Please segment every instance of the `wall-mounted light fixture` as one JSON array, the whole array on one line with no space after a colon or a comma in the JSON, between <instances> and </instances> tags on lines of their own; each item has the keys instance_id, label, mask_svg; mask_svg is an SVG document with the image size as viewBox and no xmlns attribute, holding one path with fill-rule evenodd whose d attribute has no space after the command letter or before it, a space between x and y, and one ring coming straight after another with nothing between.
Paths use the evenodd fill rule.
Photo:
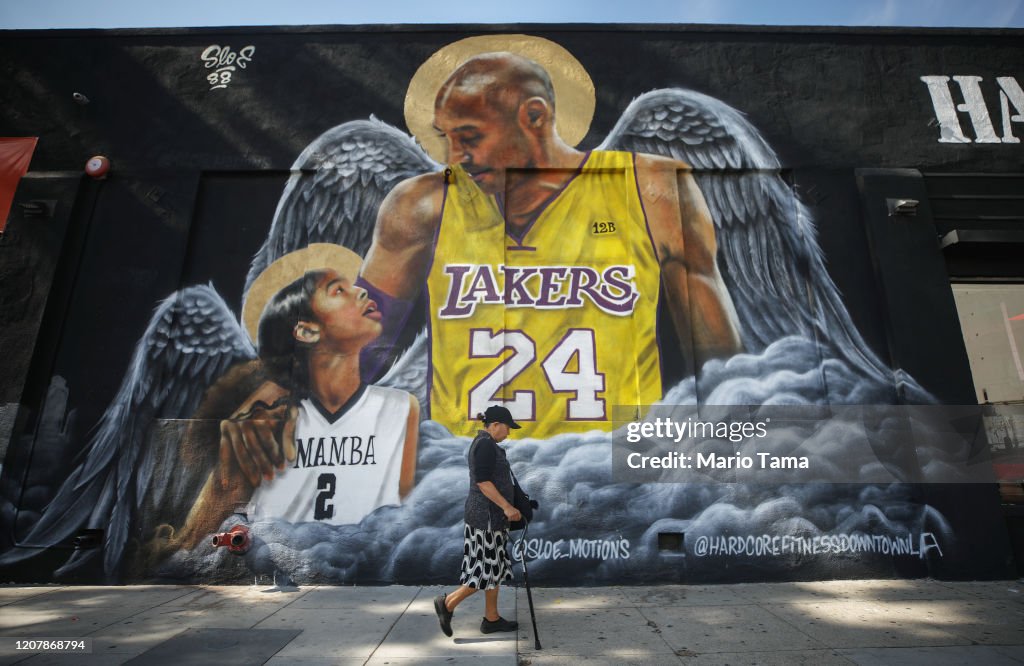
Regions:
<instances>
[{"instance_id":1,"label":"wall-mounted light fixture","mask_svg":"<svg viewBox=\"0 0 1024 666\"><path fill-rule=\"evenodd\" d=\"M32 200L19 203L18 206L21 211L22 217L27 218L52 218L56 207L56 200Z\"/></svg>"},{"instance_id":2,"label":"wall-mounted light fixture","mask_svg":"<svg viewBox=\"0 0 1024 666\"><path fill-rule=\"evenodd\" d=\"M104 541L104 531L101 529L86 528L79 531L73 540L73 545L76 550L81 550L94 549L100 547Z\"/></svg>"},{"instance_id":3,"label":"wall-mounted light fixture","mask_svg":"<svg viewBox=\"0 0 1024 666\"><path fill-rule=\"evenodd\" d=\"M889 217L899 216L912 217L917 215L917 210L919 205L919 201L915 199L893 198L886 198Z\"/></svg>"}]
</instances>

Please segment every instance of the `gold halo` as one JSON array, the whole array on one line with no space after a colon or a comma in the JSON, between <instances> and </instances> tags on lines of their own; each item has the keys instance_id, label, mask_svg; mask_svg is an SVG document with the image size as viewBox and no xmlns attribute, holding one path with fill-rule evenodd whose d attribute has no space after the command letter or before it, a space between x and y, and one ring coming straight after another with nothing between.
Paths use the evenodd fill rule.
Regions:
<instances>
[{"instance_id":1,"label":"gold halo","mask_svg":"<svg viewBox=\"0 0 1024 666\"><path fill-rule=\"evenodd\" d=\"M441 163L446 162L446 145L433 128L434 103L440 87L459 66L474 56L484 53L506 51L528 58L538 63L548 72L554 88L556 101L556 130L565 142L575 147L586 135L595 111L595 89L589 74L579 61L563 47L547 39L520 34L502 34L469 37L444 46L429 57L418 69L409 84L404 105L404 111L407 127L430 156Z\"/></svg>"},{"instance_id":2,"label":"gold halo","mask_svg":"<svg viewBox=\"0 0 1024 666\"><path fill-rule=\"evenodd\" d=\"M355 252L343 246L327 243L314 243L304 248L287 254L274 261L255 279L244 298L242 309L242 322L253 343L257 342L259 321L269 300L283 288L301 277L308 271L330 268L353 280L358 274L363 260Z\"/></svg>"}]
</instances>

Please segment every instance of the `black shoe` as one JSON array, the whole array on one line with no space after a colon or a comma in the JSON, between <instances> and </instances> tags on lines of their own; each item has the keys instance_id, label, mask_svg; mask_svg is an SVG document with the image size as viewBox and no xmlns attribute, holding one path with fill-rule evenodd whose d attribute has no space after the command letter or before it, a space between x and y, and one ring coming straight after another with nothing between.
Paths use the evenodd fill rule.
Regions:
<instances>
[{"instance_id":1,"label":"black shoe","mask_svg":"<svg viewBox=\"0 0 1024 666\"><path fill-rule=\"evenodd\" d=\"M441 630L446 636L451 637L453 633L451 626L451 620L453 615L453 611L449 611L446 606L446 594L441 594L434 598L434 608L439 620Z\"/></svg>"},{"instance_id":2,"label":"black shoe","mask_svg":"<svg viewBox=\"0 0 1024 666\"><path fill-rule=\"evenodd\" d=\"M518 622L514 621L509 621L499 616L499 619L495 621L491 621L485 618L483 618L480 629L482 633L486 634L500 632L516 631L518 628Z\"/></svg>"}]
</instances>

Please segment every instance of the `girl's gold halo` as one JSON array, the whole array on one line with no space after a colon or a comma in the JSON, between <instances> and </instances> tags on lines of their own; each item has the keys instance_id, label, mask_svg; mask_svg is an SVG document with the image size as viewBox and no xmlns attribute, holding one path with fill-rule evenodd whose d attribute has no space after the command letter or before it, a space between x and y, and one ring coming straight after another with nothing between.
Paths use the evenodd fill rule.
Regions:
<instances>
[{"instance_id":1,"label":"girl's gold halo","mask_svg":"<svg viewBox=\"0 0 1024 666\"><path fill-rule=\"evenodd\" d=\"M510 52L530 59L541 65L549 73L555 92L556 130L566 143L575 146L587 135L595 108L595 91L593 83L585 68L569 51L552 41L538 37L519 34L502 34L469 37L444 46L433 54L418 68L409 85L405 100L404 110L407 127L427 153L438 162L445 163L447 159L445 142L433 128L434 105L439 88L459 66L476 55L492 52Z\"/></svg>"},{"instance_id":2,"label":"girl's gold halo","mask_svg":"<svg viewBox=\"0 0 1024 666\"><path fill-rule=\"evenodd\" d=\"M358 275L363 260L353 251L340 245L325 243L314 243L302 249L286 254L269 265L254 281L244 297L242 309L242 322L252 341L257 342L259 321L269 300L282 289L312 270L332 269L353 281Z\"/></svg>"}]
</instances>

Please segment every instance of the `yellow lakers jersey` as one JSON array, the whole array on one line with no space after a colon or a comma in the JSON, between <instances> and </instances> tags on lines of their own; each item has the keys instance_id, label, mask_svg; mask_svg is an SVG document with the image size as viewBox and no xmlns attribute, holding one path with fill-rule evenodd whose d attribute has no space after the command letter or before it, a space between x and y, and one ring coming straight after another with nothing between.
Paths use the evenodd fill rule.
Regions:
<instances>
[{"instance_id":1,"label":"yellow lakers jersey","mask_svg":"<svg viewBox=\"0 0 1024 666\"><path fill-rule=\"evenodd\" d=\"M452 167L446 188L441 222L428 279L431 336L430 416L456 434L473 435L479 423L474 418L492 404L504 405L523 428L515 436L545 438L559 433L612 429L612 406L649 405L663 397L656 326L660 279L659 266L638 192L632 153L594 151L520 234L508 231L495 197L483 193L462 168Z\"/></svg>"}]
</instances>

